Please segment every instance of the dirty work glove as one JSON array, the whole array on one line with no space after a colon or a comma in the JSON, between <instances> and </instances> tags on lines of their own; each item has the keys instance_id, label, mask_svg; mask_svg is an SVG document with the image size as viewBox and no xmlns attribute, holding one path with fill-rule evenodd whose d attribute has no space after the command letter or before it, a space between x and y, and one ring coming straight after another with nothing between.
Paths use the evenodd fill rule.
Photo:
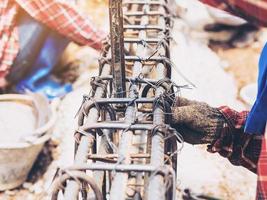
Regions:
<instances>
[{"instance_id":1,"label":"dirty work glove","mask_svg":"<svg viewBox=\"0 0 267 200\"><path fill-rule=\"evenodd\" d=\"M215 139L219 137L224 125L227 121L217 108L210 107L207 103L200 102L188 100L182 97L178 97L175 104L172 108L172 125L184 138L185 142L192 144L204 144L211 143Z\"/></svg>"}]
</instances>

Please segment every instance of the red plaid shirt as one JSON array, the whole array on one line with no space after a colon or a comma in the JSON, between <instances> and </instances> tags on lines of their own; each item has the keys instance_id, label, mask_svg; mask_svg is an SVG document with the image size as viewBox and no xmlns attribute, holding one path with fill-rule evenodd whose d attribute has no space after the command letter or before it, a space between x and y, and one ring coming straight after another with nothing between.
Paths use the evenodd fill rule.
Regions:
<instances>
[{"instance_id":1,"label":"red plaid shirt","mask_svg":"<svg viewBox=\"0 0 267 200\"><path fill-rule=\"evenodd\" d=\"M46 25L52 29L69 38L73 41L79 44L84 45L88 45L96 49L101 48L101 41L104 37L103 32L97 30L88 18L84 16L75 9L74 6L59 0L0 0L0 86L1 88L1 83L5 78L19 50L18 33L16 21L16 17L20 9L23 9L36 20Z\"/></svg>"},{"instance_id":2,"label":"red plaid shirt","mask_svg":"<svg viewBox=\"0 0 267 200\"><path fill-rule=\"evenodd\" d=\"M208 151L212 153L218 153L222 156L228 158L230 162L234 165L241 166L245 167L251 171L258 174L257 196L256 200L263 200L267 199L267 157L266 136L256 135L249 135L244 133L244 127L248 112L244 111L239 113L225 106L219 108L220 111L224 116L227 122L224 126L221 133L219 138L215 139L208 147Z\"/></svg>"},{"instance_id":3,"label":"red plaid shirt","mask_svg":"<svg viewBox=\"0 0 267 200\"><path fill-rule=\"evenodd\" d=\"M241 165L258 174L257 195L256 200L262 200L267 199L267 132L264 137L256 136L248 136L243 133L243 127L245 123L247 117L246 112L238 113L226 107L223 107L220 109L231 126L226 125L221 135L221 138L213 142L207 149L211 152L219 152L223 156L228 158L233 164L237 165ZM242 17L252 23L259 25L267 26L267 0L200 0L204 3L208 4L212 6L229 12L238 16Z\"/></svg>"}]
</instances>

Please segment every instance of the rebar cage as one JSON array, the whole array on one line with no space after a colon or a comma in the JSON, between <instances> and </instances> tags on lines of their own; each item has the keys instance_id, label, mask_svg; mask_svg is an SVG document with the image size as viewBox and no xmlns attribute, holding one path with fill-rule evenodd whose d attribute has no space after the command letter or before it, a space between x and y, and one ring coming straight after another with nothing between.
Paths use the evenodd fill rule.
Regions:
<instances>
[{"instance_id":1,"label":"rebar cage","mask_svg":"<svg viewBox=\"0 0 267 200\"><path fill-rule=\"evenodd\" d=\"M145 199L152 200L175 199L177 162L178 143L183 141L178 133L170 126L171 120L171 106L174 102L176 93L179 88L171 80L171 67L169 47L170 39L170 31L172 24L169 2L164 0L110 0L110 11L113 2L117 3L117 9L123 8L123 16L119 13L115 13L114 17L118 20L123 19L123 27L115 27L111 32L112 37L106 40L100 61L100 69L99 76L91 78L91 85L92 89L89 95L84 96L84 101L78 113L78 128L75 133L76 144L74 165L65 169L61 169L56 180L52 200L60 199L60 196L67 200L86 199L108 199L112 200L133 199L138 200ZM112 40L124 47L111 46ZM120 66L114 66L114 62L119 62Z\"/></svg>"}]
</instances>

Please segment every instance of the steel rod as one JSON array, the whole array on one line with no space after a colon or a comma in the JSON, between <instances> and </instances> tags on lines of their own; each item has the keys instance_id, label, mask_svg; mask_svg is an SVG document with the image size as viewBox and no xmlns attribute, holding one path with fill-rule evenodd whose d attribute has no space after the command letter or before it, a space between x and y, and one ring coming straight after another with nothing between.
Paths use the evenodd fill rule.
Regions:
<instances>
[{"instance_id":1,"label":"steel rod","mask_svg":"<svg viewBox=\"0 0 267 200\"><path fill-rule=\"evenodd\" d=\"M127 184L127 180L129 175L124 173L117 173L114 178L112 182L110 193L110 199L117 200L121 200L125 199L125 195ZM119 148L118 152L119 156L118 160L125 164L129 164L131 162L130 155L130 148L133 135L132 131L127 131L122 134L121 140L120 138ZM127 107L127 109L125 115L125 122L132 123L134 122L135 114L136 111L135 104L132 105ZM132 98L136 98L136 86L132 85L130 89L130 95L128 95Z\"/></svg>"},{"instance_id":2,"label":"steel rod","mask_svg":"<svg viewBox=\"0 0 267 200\"><path fill-rule=\"evenodd\" d=\"M138 11L136 12L127 12L123 14L126 16L141 16L145 15L150 16L164 16L165 18L166 14L167 13L162 12L164 13L154 11L153 13L153 11L147 12Z\"/></svg>"},{"instance_id":3,"label":"steel rod","mask_svg":"<svg viewBox=\"0 0 267 200\"><path fill-rule=\"evenodd\" d=\"M83 135L80 140L80 145L79 143L78 149L75 156L74 164L79 164L86 163L87 161L87 157L92 147L94 142L94 138L91 136L88 137ZM74 181L69 181L67 184L64 195L64 199L67 200L76 200L78 197L80 189L80 186ZM89 124L97 121L99 117L98 109L94 108L92 109L91 109L89 114L90 116L85 123L85 124ZM105 64L101 73L105 76L109 75L111 73L109 65ZM96 88L96 92L95 96L101 98L99 97L103 97L104 91L104 89L100 87Z\"/></svg>"},{"instance_id":4,"label":"steel rod","mask_svg":"<svg viewBox=\"0 0 267 200\"><path fill-rule=\"evenodd\" d=\"M164 165L164 135L160 132L156 132L152 137L151 161L151 165L155 166L156 168L161 166ZM164 186L164 181L163 177L159 175L154 175L156 176L151 177L148 188L148 200L160 200L165 199L166 192L166 188ZM164 112L160 106L161 105L156 105L154 109L154 114L153 123L156 125L164 124ZM157 71L157 76L160 80L161 79L165 78L167 75L167 71L165 66L161 63L159 64L158 64L156 69ZM161 95L161 94L165 92L163 87L159 87L156 91L156 97ZM166 25L166 22L164 18L160 17L159 21L160 25ZM160 11L164 11L162 9L162 7Z\"/></svg>"},{"instance_id":5,"label":"steel rod","mask_svg":"<svg viewBox=\"0 0 267 200\"><path fill-rule=\"evenodd\" d=\"M81 164L73 165L73 166L62 169L63 171L76 170L85 170L100 171L98 170L110 171L121 172L121 174L117 174L116 176L124 174L126 174L130 171L141 172L150 172L161 171L161 169L157 168L152 165L146 165L128 164L109 164L107 163L103 164L93 163L91 164ZM122 181L121 183L121 193L122 193ZM120 196L121 194L117 194L116 196Z\"/></svg>"},{"instance_id":6,"label":"steel rod","mask_svg":"<svg viewBox=\"0 0 267 200\"><path fill-rule=\"evenodd\" d=\"M140 40L142 39L136 38L124 38L124 42L127 43L139 43L143 42L148 43L158 43L162 40L161 39L157 38L147 38Z\"/></svg>"},{"instance_id":7,"label":"steel rod","mask_svg":"<svg viewBox=\"0 0 267 200\"><path fill-rule=\"evenodd\" d=\"M156 126L153 124L135 124L123 122L114 122L116 123L108 122L100 122L98 123L93 123L87 124L83 126L78 128L77 131L77 132L81 132L81 133L86 135L90 135L89 131L95 129L109 129L126 130L153 130ZM88 133L83 133L83 132L87 132Z\"/></svg>"},{"instance_id":8,"label":"steel rod","mask_svg":"<svg viewBox=\"0 0 267 200\"><path fill-rule=\"evenodd\" d=\"M157 79L144 78L136 77L126 77L126 81L131 82L133 82L142 83L155 85L156 84L161 80ZM102 80L112 80L113 77L111 76L102 76ZM169 78L165 78L163 79L167 79Z\"/></svg>"},{"instance_id":9,"label":"steel rod","mask_svg":"<svg viewBox=\"0 0 267 200\"><path fill-rule=\"evenodd\" d=\"M116 97L125 97L126 95L125 73L124 48L123 22L122 0L110 0L109 3L109 7L110 29L111 47L112 63L112 67L114 80L113 81L116 93L115 94Z\"/></svg>"},{"instance_id":10,"label":"steel rod","mask_svg":"<svg viewBox=\"0 0 267 200\"><path fill-rule=\"evenodd\" d=\"M110 104L127 103L133 102L136 103L153 103L155 99L156 98L136 98L138 99L134 98L108 98L110 99L104 98L95 98L93 102L94 103L101 105L104 104Z\"/></svg>"},{"instance_id":11,"label":"steel rod","mask_svg":"<svg viewBox=\"0 0 267 200\"><path fill-rule=\"evenodd\" d=\"M89 154L88 159L94 159L103 158L114 159L119 157L119 155L117 154L103 154L105 155L97 154L92 154L94 155L90 155ZM130 157L133 158L150 158L150 155L148 154L131 154Z\"/></svg>"},{"instance_id":12,"label":"steel rod","mask_svg":"<svg viewBox=\"0 0 267 200\"><path fill-rule=\"evenodd\" d=\"M138 56L125 56L125 61L130 61L135 62L133 61L149 62L166 62L164 63L168 64L168 58L163 56L157 56L149 57L151 56L146 57L142 57L144 56L142 55ZM112 60L110 59L112 58L107 58L108 61Z\"/></svg>"},{"instance_id":13,"label":"steel rod","mask_svg":"<svg viewBox=\"0 0 267 200\"><path fill-rule=\"evenodd\" d=\"M126 4L134 4L149 5L162 5L166 6L166 3L161 1L157 1L153 0L154 1L147 0L141 1L138 0L134 1L125 1L123 2L124 6Z\"/></svg>"},{"instance_id":14,"label":"steel rod","mask_svg":"<svg viewBox=\"0 0 267 200\"><path fill-rule=\"evenodd\" d=\"M161 132L156 132L152 137L151 161L151 166L152 164L155 168L159 168L160 166L164 164L164 136ZM163 177L159 175L154 175L150 180L150 182L148 188L148 200L160 200L165 199L165 190ZM159 125L164 124L164 114L161 107L159 105L155 107L155 108L153 121L155 125ZM164 77L164 73L165 67L161 64L160 63L157 67L158 76L159 78L163 78ZM164 91L164 88L161 87L156 90L156 96L160 96Z\"/></svg>"},{"instance_id":15,"label":"steel rod","mask_svg":"<svg viewBox=\"0 0 267 200\"><path fill-rule=\"evenodd\" d=\"M165 27L163 27L155 25L126 25L125 24L124 29L128 29L141 30L154 30L163 31L167 28Z\"/></svg>"},{"instance_id":16,"label":"steel rod","mask_svg":"<svg viewBox=\"0 0 267 200\"><path fill-rule=\"evenodd\" d=\"M125 196L126 191L128 178L129 174L117 173L114 179L111 187L110 198L113 200L121 200L125 199L126 194ZM130 148L132 140L133 134L131 131L127 131L127 132L123 134L119 145L119 153L121 156L117 159L124 159L124 163L130 164ZM135 105L134 103L133 105L127 108L126 112L125 121L128 122L133 123L135 119L136 110ZM136 61L133 66L132 72L132 76L134 77L138 77L140 72L142 68L142 63L138 61ZM132 98L136 98L137 96L137 87L136 83L133 83L130 88L130 92L129 96ZM136 53L139 57L140 56L144 54L145 47L144 46L139 44L137 47ZM140 31L139 34L139 38L142 38L141 39L146 37L146 35L145 31ZM143 18L141 22L141 25L145 25L149 23L148 22L147 18Z\"/></svg>"}]
</instances>

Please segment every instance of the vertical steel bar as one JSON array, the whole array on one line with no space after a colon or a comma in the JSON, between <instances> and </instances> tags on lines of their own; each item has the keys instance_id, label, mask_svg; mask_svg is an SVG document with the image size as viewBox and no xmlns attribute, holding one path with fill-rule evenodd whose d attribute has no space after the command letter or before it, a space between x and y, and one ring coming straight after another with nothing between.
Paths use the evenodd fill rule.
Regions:
<instances>
[{"instance_id":1,"label":"vertical steel bar","mask_svg":"<svg viewBox=\"0 0 267 200\"><path fill-rule=\"evenodd\" d=\"M124 31L123 27L122 4L121 0L110 0L110 23L111 41L112 63L113 70L114 84L116 92L116 97L126 97L125 89L126 91L125 76L125 72L124 49L124 42L123 37ZM112 200L121 200L125 199L125 193L127 185L128 175L127 173L117 173L114 178L111 185L110 198ZM130 163L130 151L129 147L131 146L132 137L133 135L132 131L127 131L123 133L119 144L119 151L118 149L119 156L118 160L120 160L124 163ZM125 115L125 122L132 124L135 116L135 104L127 107ZM133 84L130 89L129 96L135 99L136 95L135 92L137 87Z\"/></svg>"},{"instance_id":2,"label":"vertical steel bar","mask_svg":"<svg viewBox=\"0 0 267 200\"><path fill-rule=\"evenodd\" d=\"M94 143L94 139L95 138L91 137L82 136L75 157L74 164L82 164L87 162L87 158L90 151L91 150ZM80 188L79 184L74 181L69 181L67 184L64 195L64 199L67 200L74 200L78 199ZM98 121L99 115L98 111L96 108L92 108L88 114L91 117L88 117L85 123L94 123ZM103 68L102 75L105 76L110 74L110 66L106 64L105 64ZM104 89L100 87L98 87L96 91L95 96L100 98L102 97L104 93Z\"/></svg>"},{"instance_id":3,"label":"vertical steel bar","mask_svg":"<svg viewBox=\"0 0 267 200\"><path fill-rule=\"evenodd\" d=\"M163 166L164 162L164 136L159 131L152 136L151 153L151 165L155 166L157 168ZM162 175L155 175L152 177L150 177L150 180L148 188L148 200L160 200L165 199L165 192L164 181ZM155 109L153 116L153 123L156 125L160 125L164 124L164 114L159 104ZM165 78L164 73L166 69L165 68L163 64L158 64L157 69L158 78L160 79ZM164 88L160 87L156 90L156 97L159 97L165 91Z\"/></svg>"},{"instance_id":4,"label":"vertical steel bar","mask_svg":"<svg viewBox=\"0 0 267 200\"><path fill-rule=\"evenodd\" d=\"M97 153L101 155L104 155L110 153L108 147L108 141L107 143L108 138L106 138L110 136L110 130L105 130L103 131L104 135L100 136L102 138L98 138L100 139L99 148L97 149ZM104 180L104 171L95 171L94 173L93 171L93 176L99 188L103 188ZM98 163L103 163L105 162L97 161L95 162Z\"/></svg>"},{"instance_id":5,"label":"vertical steel bar","mask_svg":"<svg viewBox=\"0 0 267 200\"><path fill-rule=\"evenodd\" d=\"M137 55L140 55L147 56L147 50L142 44L138 44L137 49ZM143 174L142 173L138 173L136 176L136 183L137 185L141 185L144 184L143 178ZM140 25L148 25L149 23L149 18L147 15L143 15L140 20ZM138 39L143 40L145 40L147 37L147 32L144 30L142 30L139 32ZM140 131L141 136L140 141L141 142L146 139L147 133L148 132ZM143 11L146 13L150 10L150 6L148 5L144 5L143 7ZM135 188L136 192L141 192L141 191L140 187L136 187L138 188ZM145 66L142 66L142 71L141 71L143 74ZM137 76L140 74L135 74L133 75ZM137 71L138 73L140 72L138 71ZM141 150L139 149L138 149L139 151Z\"/></svg>"},{"instance_id":6,"label":"vertical steel bar","mask_svg":"<svg viewBox=\"0 0 267 200\"><path fill-rule=\"evenodd\" d=\"M116 174L112 182L110 194L110 199L113 200L124 200L127 186L128 177L128 173L116 173ZM133 135L132 131L125 131L127 132L123 133L119 144L119 151L118 149L119 156L118 160L120 160L125 164L130 164L130 153L131 149L130 148L132 140ZM128 106L125 116L125 122L130 124L133 122L135 115L135 107L134 105L132 106ZM136 86L134 85L130 88L134 91L130 94L131 96L135 95L134 92Z\"/></svg>"},{"instance_id":7,"label":"vertical steel bar","mask_svg":"<svg viewBox=\"0 0 267 200\"><path fill-rule=\"evenodd\" d=\"M110 29L111 43L112 63L112 67L114 80L113 81L116 93L115 94L116 97L125 97L126 93L125 73L124 46L123 24L122 2L122 0L110 0L109 3L109 7Z\"/></svg>"},{"instance_id":8,"label":"vertical steel bar","mask_svg":"<svg viewBox=\"0 0 267 200\"><path fill-rule=\"evenodd\" d=\"M151 165L152 165L158 168L164 165L164 136L162 133L158 132L152 136L151 159ZM150 182L148 188L148 200L160 200L165 199L166 188L164 186L164 180L162 176L163 175L156 175L150 178ZM160 105L156 105L154 112L153 119L153 123L156 125L160 125L164 124L164 113ZM166 78L167 73L166 68L161 62L160 64L158 64L156 69L157 73L157 78L160 79ZM159 87L156 91L156 92L155 96L158 97L166 91L163 87ZM164 18L165 17L159 17L158 24L158 25L162 27L166 26L166 22ZM159 8L160 12L164 11L164 8ZM161 53L165 53L166 55L166 52L159 52Z\"/></svg>"},{"instance_id":9,"label":"vertical steel bar","mask_svg":"<svg viewBox=\"0 0 267 200\"><path fill-rule=\"evenodd\" d=\"M113 200L121 200L125 199L125 195L127 186L128 176L130 176L126 173L117 173L112 183L110 199ZM127 131L127 132L123 134L120 142L119 149L120 158L118 159L124 159L124 163L129 163L130 161L130 157L131 145L133 134L131 131ZM133 106L129 106L126 111L125 121L129 123L132 123L135 118L136 113L135 112L135 107ZM138 61L136 62L135 62L132 69L133 77L138 77L142 69L142 63ZM146 52L145 53L146 48L142 45L138 43L136 52L137 56L143 56ZM131 98L135 98L136 96L137 86L133 83L130 89L130 92L129 97ZM148 24L148 19L145 15L141 20L141 24L144 25ZM146 37L146 30L145 32L144 30L139 32L139 37L143 39L144 38Z\"/></svg>"}]
</instances>

